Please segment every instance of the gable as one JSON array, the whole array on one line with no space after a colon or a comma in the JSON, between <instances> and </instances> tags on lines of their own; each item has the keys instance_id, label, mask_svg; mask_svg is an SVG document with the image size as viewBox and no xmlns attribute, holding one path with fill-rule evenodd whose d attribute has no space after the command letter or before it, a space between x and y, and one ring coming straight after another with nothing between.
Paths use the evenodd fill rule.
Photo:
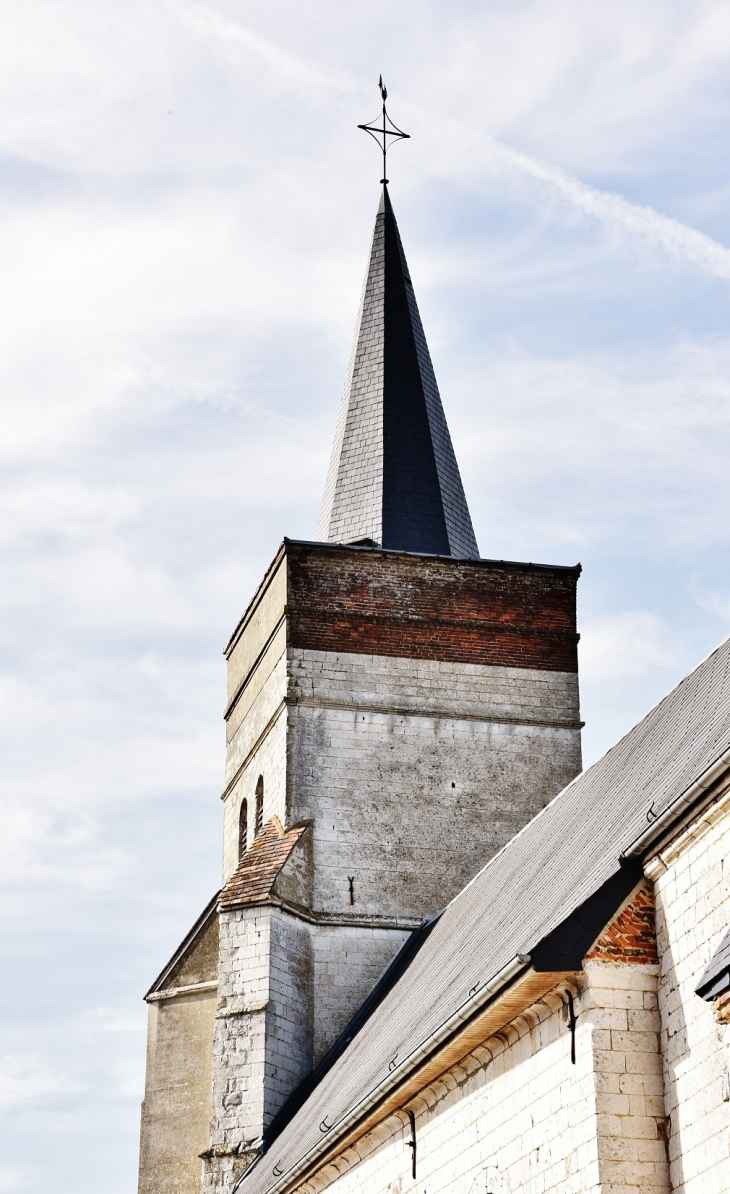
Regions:
<instances>
[{"instance_id":1,"label":"gable","mask_svg":"<svg viewBox=\"0 0 730 1194\"><path fill-rule=\"evenodd\" d=\"M219 893L217 892L181 943L148 991L145 998L171 988L186 987L216 981L218 976L219 919L217 910Z\"/></svg>"}]
</instances>

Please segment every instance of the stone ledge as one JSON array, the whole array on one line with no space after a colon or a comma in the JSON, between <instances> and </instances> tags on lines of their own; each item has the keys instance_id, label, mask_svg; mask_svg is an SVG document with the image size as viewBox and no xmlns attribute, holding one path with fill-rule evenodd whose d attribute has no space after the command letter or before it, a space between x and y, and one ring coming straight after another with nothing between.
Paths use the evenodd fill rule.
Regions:
<instances>
[{"instance_id":1,"label":"stone ledge","mask_svg":"<svg viewBox=\"0 0 730 1194\"><path fill-rule=\"evenodd\" d=\"M184 986L164 989L146 996L145 1001L149 1003L200 993L211 991L217 991L218 985L217 979L212 981Z\"/></svg>"}]
</instances>

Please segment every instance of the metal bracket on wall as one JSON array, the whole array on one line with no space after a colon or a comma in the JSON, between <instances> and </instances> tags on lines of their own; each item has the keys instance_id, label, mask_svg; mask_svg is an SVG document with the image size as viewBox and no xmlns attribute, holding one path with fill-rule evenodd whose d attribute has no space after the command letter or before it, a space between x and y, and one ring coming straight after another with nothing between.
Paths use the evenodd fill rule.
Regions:
<instances>
[{"instance_id":1,"label":"metal bracket on wall","mask_svg":"<svg viewBox=\"0 0 730 1194\"><path fill-rule=\"evenodd\" d=\"M575 1033L576 1027L576 1017L574 1009L574 1003L572 993L568 990L567 995L569 1018L569 1029L571 1036L571 1061L574 1065L576 1061Z\"/></svg>"},{"instance_id":2,"label":"metal bracket on wall","mask_svg":"<svg viewBox=\"0 0 730 1194\"><path fill-rule=\"evenodd\" d=\"M410 1110L407 1112L411 1129L411 1138L407 1143L408 1147L412 1150L412 1178L416 1180L417 1147L415 1121L415 1116L414 1111Z\"/></svg>"}]
</instances>

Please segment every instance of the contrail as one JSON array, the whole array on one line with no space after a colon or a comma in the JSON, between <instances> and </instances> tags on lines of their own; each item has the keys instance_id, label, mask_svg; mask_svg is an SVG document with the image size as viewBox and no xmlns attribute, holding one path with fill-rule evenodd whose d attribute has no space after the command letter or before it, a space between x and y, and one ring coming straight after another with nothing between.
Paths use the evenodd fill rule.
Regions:
<instances>
[{"instance_id":1,"label":"contrail","mask_svg":"<svg viewBox=\"0 0 730 1194\"><path fill-rule=\"evenodd\" d=\"M730 250L701 232L650 207L635 205L617 194L597 189L554 166L547 164L495 141L492 143L497 154L512 165L555 190L575 208L629 237L642 240L671 256L688 261L705 273L715 277L726 279L730 278Z\"/></svg>"},{"instance_id":2,"label":"contrail","mask_svg":"<svg viewBox=\"0 0 730 1194\"><path fill-rule=\"evenodd\" d=\"M171 0L171 6L179 18L197 32L217 39L235 51L247 57L255 57L288 84L296 88L328 94L334 91L353 90L352 81L338 72L329 69L325 72L319 64L292 53L240 23L223 16L205 4L194 0Z\"/></svg>"}]
</instances>

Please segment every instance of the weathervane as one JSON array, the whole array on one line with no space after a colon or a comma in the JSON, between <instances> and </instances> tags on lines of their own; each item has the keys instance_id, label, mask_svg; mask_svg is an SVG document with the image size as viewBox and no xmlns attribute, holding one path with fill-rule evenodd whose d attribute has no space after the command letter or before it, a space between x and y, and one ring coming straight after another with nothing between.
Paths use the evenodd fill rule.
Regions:
<instances>
[{"instance_id":1,"label":"weathervane","mask_svg":"<svg viewBox=\"0 0 730 1194\"><path fill-rule=\"evenodd\" d=\"M378 84L382 99L382 124L376 123L378 118L369 124L363 124L356 126L369 133L377 142L383 155L383 176L381 183L388 184L386 166L386 160L388 145L387 137L391 137L396 140L409 139L409 135L401 130L393 123L386 110L387 90L384 85L381 74Z\"/></svg>"}]
</instances>

